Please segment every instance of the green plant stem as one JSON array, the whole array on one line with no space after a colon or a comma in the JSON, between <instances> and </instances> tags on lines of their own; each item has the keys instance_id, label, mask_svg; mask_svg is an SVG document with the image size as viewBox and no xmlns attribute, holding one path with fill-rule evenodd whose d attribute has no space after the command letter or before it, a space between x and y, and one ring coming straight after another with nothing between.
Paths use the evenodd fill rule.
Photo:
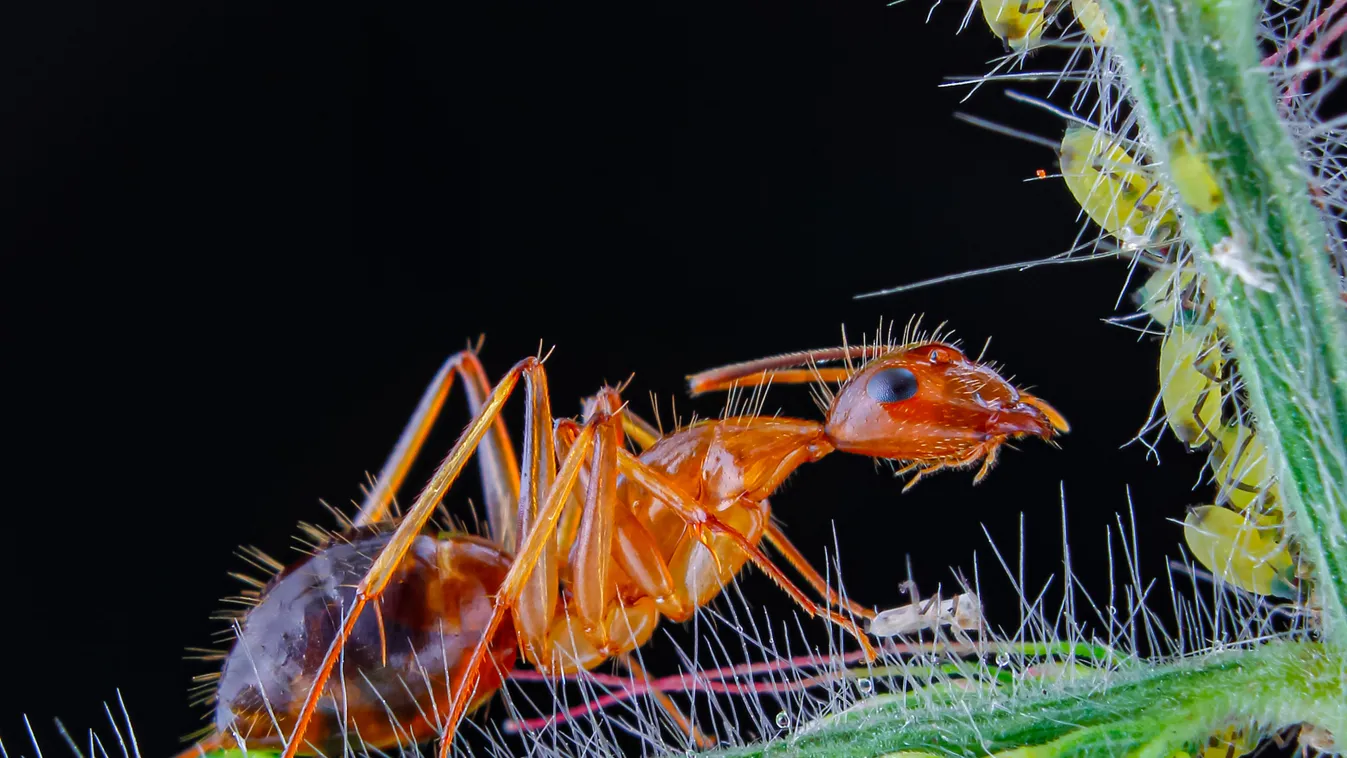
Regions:
<instances>
[{"instance_id":1,"label":"green plant stem","mask_svg":"<svg viewBox=\"0 0 1347 758\"><path fill-rule=\"evenodd\" d=\"M1170 166L1169 148L1185 133L1193 136L1225 198L1212 212L1201 213L1181 203L1184 231L1193 248L1238 361L1258 427L1279 474L1280 496L1293 515L1289 523L1315 573L1327 638L1347 651L1347 316L1329 260L1325 223L1310 197L1310 177L1277 111L1277 93L1261 65L1255 36L1257 6L1250 0L1104 0L1114 45L1136 100L1142 125L1164 168ZM1257 273L1213 259L1212 250L1232 251Z\"/></svg>"},{"instance_id":2,"label":"green plant stem","mask_svg":"<svg viewBox=\"0 0 1347 758\"><path fill-rule=\"evenodd\" d=\"M770 743L728 750L718 756L871 756L907 753L973 757L1012 751L1017 757L1146 755L1165 756L1201 741L1228 720L1252 720L1273 729L1305 720L1347 733L1347 700L1341 699L1342 671L1335 657L1318 643L1277 642L1246 650L1233 650L1153 668L1139 666L1060 684L1024 680L1014 687L977 694L950 688L871 698L855 707Z\"/></svg>"}]
</instances>

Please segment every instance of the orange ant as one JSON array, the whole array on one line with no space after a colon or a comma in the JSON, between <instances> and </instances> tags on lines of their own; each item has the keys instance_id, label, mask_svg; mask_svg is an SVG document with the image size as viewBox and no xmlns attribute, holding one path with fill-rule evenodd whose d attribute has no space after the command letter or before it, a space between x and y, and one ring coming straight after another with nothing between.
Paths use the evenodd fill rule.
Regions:
<instances>
[{"instance_id":1,"label":"orange ant","mask_svg":"<svg viewBox=\"0 0 1347 758\"><path fill-rule=\"evenodd\" d=\"M1006 439L1033 435L1049 441L1067 428L1061 416L1043 401L1014 389L994 371L942 342L920 341L887 350L848 347L788 355L705 372L690 378L694 393L774 381L845 380L830 404L826 423L776 417L736 416L694 424L664 436L628 410L617 389L607 387L585 402L582 420L553 420L542 356L523 359L492 389L473 348L451 357L436 376L360 510L344 532L263 586L226 659L217 685L216 730L182 756L237 745L284 749L283 758L314 750L340 750L349 736L374 749L421 741L441 729L440 757L448 756L460 719L497 691L519 653L545 675L565 676L626 655L649 640L661 616L681 623L713 599L750 559L811 615L824 615L856 637L869 661L877 654L859 625L831 609L836 605L868 619L875 613L837 595L771 521L768 498L797 467L837 450L914 462L919 475L984 459L983 477ZM403 519L390 524L390 504L458 376L462 377L473 418ZM492 539L427 531L430 518L475 451L479 452ZM527 391L522 470L499 412L523 379ZM757 546L765 538L828 603L823 608L808 599ZM814 362L846 358L847 368L819 369ZM635 455L624 447L628 437L643 450ZM515 636L501 626L512 617Z\"/></svg>"}]
</instances>

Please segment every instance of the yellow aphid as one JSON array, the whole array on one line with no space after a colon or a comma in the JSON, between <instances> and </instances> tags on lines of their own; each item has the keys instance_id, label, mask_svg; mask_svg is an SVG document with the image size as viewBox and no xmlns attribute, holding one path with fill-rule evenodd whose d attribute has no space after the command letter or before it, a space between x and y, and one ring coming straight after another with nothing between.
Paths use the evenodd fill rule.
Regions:
<instances>
[{"instance_id":1,"label":"yellow aphid","mask_svg":"<svg viewBox=\"0 0 1347 758\"><path fill-rule=\"evenodd\" d=\"M1159 364L1161 396L1168 424L1176 436L1191 448L1200 447L1214 439L1216 431L1220 428L1221 388L1216 379L1220 374L1222 361L1218 343L1212 337L1212 330L1177 325L1166 334L1162 342Z\"/></svg>"},{"instance_id":2,"label":"yellow aphid","mask_svg":"<svg viewBox=\"0 0 1347 758\"><path fill-rule=\"evenodd\" d=\"M1223 192L1215 180L1209 164L1199 150L1194 139L1186 132L1181 132L1171 140L1169 161L1170 171L1175 187L1184 201L1192 208L1200 213L1209 213L1219 208L1223 201Z\"/></svg>"},{"instance_id":3,"label":"yellow aphid","mask_svg":"<svg viewBox=\"0 0 1347 758\"><path fill-rule=\"evenodd\" d=\"M1177 270L1163 269L1155 271L1141 288L1141 303L1144 310L1159 324L1169 328L1177 315L1179 325L1190 326L1197 322L1197 301L1199 294L1196 270L1190 266L1183 266Z\"/></svg>"},{"instance_id":4,"label":"yellow aphid","mask_svg":"<svg viewBox=\"0 0 1347 758\"><path fill-rule=\"evenodd\" d=\"M1219 430L1216 434L1217 445L1213 457L1218 463L1214 477L1218 488L1218 502L1228 501L1232 506L1240 510L1247 510L1254 505L1261 505L1259 511L1267 510L1268 504L1276 499L1276 487L1270 476L1271 471L1265 445L1259 437L1250 429L1240 425L1234 425Z\"/></svg>"},{"instance_id":5,"label":"yellow aphid","mask_svg":"<svg viewBox=\"0 0 1347 758\"><path fill-rule=\"evenodd\" d=\"M1078 22L1097 44L1104 45L1108 32L1108 28L1105 15L1097 0L1071 0L1073 13Z\"/></svg>"},{"instance_id":6,"label":"yellow aphid","mask_svg":"<svg viewBox=\"0 0 1347 758\"><path fill-rule=\"evenodd\" d=\"M1239 758L1253 752L1258 746L1261 741L1257 736L1232 726L1219 731L1210 736L1201 749L1195 754L1195 758Z\"/></svg>"},{"instance_id":7,"label":"yellow aphid","mask_svg":"<svg viewBox=\"0 0 1347 758\"><path fill-rule=\"evenodd\" d=\"M1170 754L1169 758L1242 758L1255 750L1261 741L1255 736L1234 727L1228 727L1213 734L1193 753L1181 749Z\"/></svg>"},{"instance_id":8,"label":"yellow aphid","mask_svg":"<svg viewBox=\"0 0 1347 758\"><path fill-rule=\"evenodd\" d=\"M989 28L1013 50L1025 50L1037 44L1047 24L1046 13L1047 0L980 0L981 9Z\"/></svg>"},{"instance_id":9,"label":"yellow aphid","mask_svg":"<svg viewBox=\"0 0 1347 758\"><path fill-rule=\"evenodd\" d=\"M1137 164L1131 155L1106 133L1085 127L1071 127L1066 132L1060 148L1060 157L1063 176L1074 198L1094 222L1125 243L1169 239L1177 228L1177 217L1171 208L1157 218L1163 199L1161 187L1152 171Z\"/></svg>"},{"instance_id":10,"label":"yellow aphid","mask_svg":"<svg viewBox=\"0 0 1347 758\"><path fill-rule=\"evenodd\" d=\"M1191 509L1185 521L1185 541L1195 557L1201 564L1228 583L1260 595L1295 596L1291 586L1292 560L1285 544L1278 540L1278 530L1253 523L1235 511L1215 505L1206 505Z\"/></svg>"}]
</instances>

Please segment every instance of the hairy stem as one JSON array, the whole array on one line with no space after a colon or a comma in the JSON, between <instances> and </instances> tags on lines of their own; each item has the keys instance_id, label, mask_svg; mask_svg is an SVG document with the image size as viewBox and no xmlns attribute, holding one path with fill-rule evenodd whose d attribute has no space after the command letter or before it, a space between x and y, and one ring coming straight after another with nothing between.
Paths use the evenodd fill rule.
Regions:
<instances>
[{"instance_id":1,"label":"hairy stem","mask_svg":"<svg viewBox=\"0 0 1347 758\"><path fill-rule=\"evenodd\" d=\"M1005 693L994 691L979 693L951 688L874 698L787 737L765 744L724 751L723 756L872 756L888 754L959 756L1013 755L1018 758L1081 755L1167 755L1199 741L1228 720L1254 721L1273 729L1305 720L1347 733L1347 701L1340 697L1343 685L1341 666L1322 644L1278 642L1247 650L1237 650L1152 668L1141 665L1119 672L1104 673L1065 684L1047 684L1049 694L1041 694L1035 681L1026 679Z\"/></svg>"},{"instance_id":2,"label":"hairy stem","mask_svg":"<svg viewBox=\"0 0 1347 758\"><path fill-rule=\"evenodd\" d=\"M1277 96L1261 63L1255 37L1257 5L1251 0L1105 0L1116 47L1137 104L1141 123L1164 168L1173 169L1171 148L1190 136L1225 198L1215 209L1203 214L1183 202L1183 225L1238 360L1260 433L1279 472L1280 494L1293 515L1290 524L1305 556L1313 565L1327 638L1347 650L1347 318L1336 277L1330 269L1326 225L1312 198L1310 176L1277 111ZM1170 184L1182 190L1185 178L1170 170Z\"/></svg>"}]
</instances>

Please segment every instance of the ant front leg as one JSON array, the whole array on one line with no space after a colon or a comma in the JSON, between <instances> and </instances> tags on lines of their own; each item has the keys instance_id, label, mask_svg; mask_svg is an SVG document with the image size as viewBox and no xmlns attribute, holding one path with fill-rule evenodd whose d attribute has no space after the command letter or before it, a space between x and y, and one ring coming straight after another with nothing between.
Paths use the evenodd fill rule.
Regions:
<instances>
[{"instance_id":1,"label":"ant front leg","mask_svg":"<svg viewBox=\"0 0 1347 758\"><path fill-rule=\"evenodd\" d=\"M706 509L694 498L685 492L665 474L649 467L626 450L618 450L618 468L620 472L639 484L665 503L675 512L703 543L708 551L713 550L704 536L707 531L725 535L798 604L803 609L812 616L824 616L852 634L858 640L869 661L876 660L877 653L860 627L852 620L842 616L829 608L818 606L786 577L776 565L740 532L722 521Z\"/></svg>"},{"instance_id":2,"label":"ant front leg","mask_svg":"<svg viewBox=\"0 0 1347 758\"><path fill-rule=\"evenodd\" d=\"M394 532L385 547L374 559L365 575L356 586L353 601L324 657L311 685L281 758L294 758L328 682L360 615L368 604L380 597L415 541L483 438L496 422L502 408L522 377L531 385L546 383L540 359L530 357L516 364L487 397L480 411L466 429ZM483 639L490 640L490 633Z\"/></svg>"},{"instance_id":3,"label":"ant front leg","mask_svg":"<svg viewBox=\"0 0 1347 758\"><path fill-rule=\"evenodd\" d=\"M377 478L374 489L367 494L353 523L356 527L387 520L390 505L421 449L440 413L457 376L462 377L470 412L476 417L480 412L492 387L474 349L460 351L447 359L425 390L421 400ZM513 511L519 501L520 477L519 465L503 419L498 418L490 425L490 432L478 451L491 538L503 545L513 545L516 539Z\"/></svg>"},{"instance_id":4,"label":"ant front leg","mask_svg":"<svg viewBox=\"0 0 1347 758\"><path fill-rule=\"evenodd\" d=\"M827 582L804 556L788 539L779 526L769 520L765 527L764 537L801 576L830 604L840 608L844 608L853 614L868 619L873 619L876 615L875 611L858 604L848 598L843 598L829 586Z\"/></svg>"}]
</instances>

